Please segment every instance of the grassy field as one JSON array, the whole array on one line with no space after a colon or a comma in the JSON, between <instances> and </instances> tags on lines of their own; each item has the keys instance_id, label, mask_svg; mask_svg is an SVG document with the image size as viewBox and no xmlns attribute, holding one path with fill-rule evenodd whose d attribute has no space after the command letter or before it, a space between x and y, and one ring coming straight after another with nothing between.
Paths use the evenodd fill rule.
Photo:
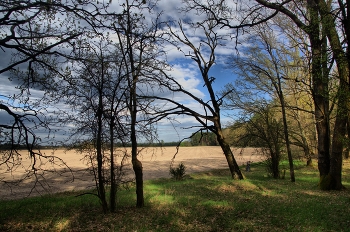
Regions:
<instances>
[{"instance_id":1,"label":"grassy field","mask_svg":"<svg viewBox=\"0 0 350 232\"><path fill-rule=\"evenodd\" d=\"M242 181L234 181L230 179L228 170L216 170L192 174L187 179L180 181L165 179L150 180L145 182L145 207L141 209L135 208L135 189L123 190L118 193L118 213L102 215L98 200L93 195L84 195L76 198L77 193L69 192L48 196L0 202L0 231L350 231L350 190L323 192L317 188L318 176L317 167L305 167L304 163L296 162L296 183L291 183L288 179L288 171L285 179L274 180L266 175L264 167L258 163L252 164L251 172L245 173L246 179ZM348 189L350 185L350 161L344 161L343 183Z\"/></svg>"}]
</instances>

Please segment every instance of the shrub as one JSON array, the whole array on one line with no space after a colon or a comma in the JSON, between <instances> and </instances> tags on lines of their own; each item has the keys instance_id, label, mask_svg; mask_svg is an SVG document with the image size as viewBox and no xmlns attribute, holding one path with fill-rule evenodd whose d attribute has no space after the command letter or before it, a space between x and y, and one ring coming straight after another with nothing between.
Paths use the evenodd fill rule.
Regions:
<instances>
[{"instance_id":1,"label":"shrub","mask_svg":"<svg viewBox=\"0 0 350 232\"><path fill-rule=\"evenodd\" d=\"M185 175L186 169L185 165L181 162L178 166L174 168L175 167L170 166L170 174L173 179L177 180L181 180L183 179Z\"/></svg>"},{"instance_id":2,"label":"shrub","mask_svg":"<svg viewBox=\"0 0 350 232\"><path fill-rule=\"evenodd\" d=\"M264 162L263 162L266 167L266 170L268 174L268 176L270 176L276 179L280 178L282 173L280 173L280 161L282 158L282 156L281 149L277 149L263 148L261 150L263 154L266 158Z\"/></svg>"}]
</instances>

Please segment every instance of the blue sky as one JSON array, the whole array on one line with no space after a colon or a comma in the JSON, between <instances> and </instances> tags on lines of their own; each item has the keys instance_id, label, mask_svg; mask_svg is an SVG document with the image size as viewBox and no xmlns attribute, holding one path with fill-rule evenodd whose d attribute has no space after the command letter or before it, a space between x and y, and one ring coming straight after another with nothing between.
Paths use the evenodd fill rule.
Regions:
<instances>
[{"instance_id":1,"label":"blue sky","mask_svg":"<svg viewBox=\"0 0 350 232\"><path fill-rule=\"evenodd\" d=\"M189 91L204 99L208 99L207 91L205 87L196 63L189 58L184 56L190 49L184 45L178 45L184 53L181 52L175 47L169 44L166 46L168 61L173 67L171 75ZM226 61L228 56L236 53L234 40L224 40L222 45L217 47L216 52L216 63L212 68L209 74L216 78L213 85L215 91L220 91L225 84L234 81L234 74L227 67ZM186 130L181 128L198 125L194 118L190 117L186 117L178 116L176 122L163 121L158 124L158 132L160 140L169 141L177 141L189 136L195 131L194 129ZM162 19L171 19L178 22L184 18L188 21L196 22L203 19L203 15L197 15L193 12L188 12L180 14L177 9L179 2L178 0L160 0L158 3L158 10L163 12ZM0 76L1 83L0 88L0 96L12 96L14 93L18 93L15 82L10 82L6 73ZM184 31L193 44L198 45L205 36L203 31L199 30L195 30L189 25L184 24ZM216 32L223 36L230 36L236 32L226 29L218 28ZM202 110L200 106L195 104L184 96L180 101L187 102L191 108L198 108L198 112ZM34 101L42 96L42 92L38 90L32 90L30 98ZM4 65L9 56L9 52L0 51L1 59ZM114 0L112 3L117 12L122 1ZM1 122L5 119L4 112L0 111ZM153 16L149 15L145 11L146 19L150 21ZM230 119L223 116L223 126ZM59 105L60 108L69 110L69 106ZM175 23L172 29L177 30ZM0 97L3 102L7 98ZM59 138L61 133L58 133L56 137ZM206 55L205 49L202 54ZM173 129L175 125L176 130Z\"/></svg>"}]
</instances>

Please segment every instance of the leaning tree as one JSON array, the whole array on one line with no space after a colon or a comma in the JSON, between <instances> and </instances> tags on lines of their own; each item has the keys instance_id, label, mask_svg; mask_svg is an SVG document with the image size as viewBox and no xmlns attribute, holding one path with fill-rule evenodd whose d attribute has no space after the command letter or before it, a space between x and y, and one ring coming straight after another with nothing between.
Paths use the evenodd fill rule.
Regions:
<instances>
[{"instance_id":1,"label":"leaning tree","mask_svg":"<svg viewBox=\"0 0 350 232\"><path fill-rule=\"evenodd\" d=\"M223 151L231 173L232 178L244 179L229 144L226 139L223 132L221 114L221 107L224 96L217 96L214 89L213 84L215 80L222 77L214 77L209 74L217 61L218 52L219 48L224 46L224 44L230 35L225 32L221 31L217 23L211 19L212 14L207 14L203 13L205 19L195 22L184 22L180 20L176 23L169 23L166 29L168 34L167 41L181 52L187 61L192 61L199 71L201 79L210 99L204 99L187 89L176 78L171 75L171 71L159 70L167 79L160 79L158 85L168 92L174 94L175 98L179 94L188 97L200 107L198 109L191 107L180 101L178 101L170 95L154 96L146 96L144 97L156 99L161 102L166 102L168 106L155 112L154 120L159 120L176 115L185 115L195 118L199 125L192 126L197 128L197 132L205 131L209 131L215 134L217 140ZM221 8L217 6L216 11L221 13ZM192 37L193 30L196 35ZM188 13L194 12L190 11Z\"/></svg>"}]
</instances>

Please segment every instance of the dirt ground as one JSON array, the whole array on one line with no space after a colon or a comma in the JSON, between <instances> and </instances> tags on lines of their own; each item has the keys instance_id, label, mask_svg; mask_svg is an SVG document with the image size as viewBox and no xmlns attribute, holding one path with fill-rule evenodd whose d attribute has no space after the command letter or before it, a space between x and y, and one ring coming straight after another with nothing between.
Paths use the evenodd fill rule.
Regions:
<instances>
[{"instance_id":1,"label":"dirt ground","mask_svg":"<svg viewBox=\"0 0 350 232\"><path fill-rule=\"evenodd\" d=\"M28 178L24 181L15 184L9 184L9 182L13 182L24 177L25 169L30 165L30 161L25 159L27 154L23 153L23 168L19 168L11 172L7 171L2 167L0 170L0 181L2 181L0 189L0 199L13 199L27 197L30 193L30 196L40 195L64 191L74 191L92 188L95 186L93 175L89 170L86 162L84 162L82 154L72 151L66 152L63 150L50 151L52 150L44 150L45 155L53 155L58 157L64 161L69 168L68 168L57 160L55 166L49 166L47 163L42 165L42 168L47 170L43 175L38 177L40 181L36 183L34 178ZM220 147L206 146L200 146L198 147L181 147L176 155L174 163L176 165L182 161L186 167L186 174L214 169L227 169L227 162ZM149 148L142 150L139 156L143 166L144 180L159 178L170 178L169 173L169 169L172 159L176 152L176 147L167 147L163 148ZM239 165L245 164L247 161L258 162L263 158L258 154L254 148L236 149L232 148L235 158ZM130 161L127 161L126 170L127 175L132 179L133 175Z\"/></svg>"}]
</instances>

